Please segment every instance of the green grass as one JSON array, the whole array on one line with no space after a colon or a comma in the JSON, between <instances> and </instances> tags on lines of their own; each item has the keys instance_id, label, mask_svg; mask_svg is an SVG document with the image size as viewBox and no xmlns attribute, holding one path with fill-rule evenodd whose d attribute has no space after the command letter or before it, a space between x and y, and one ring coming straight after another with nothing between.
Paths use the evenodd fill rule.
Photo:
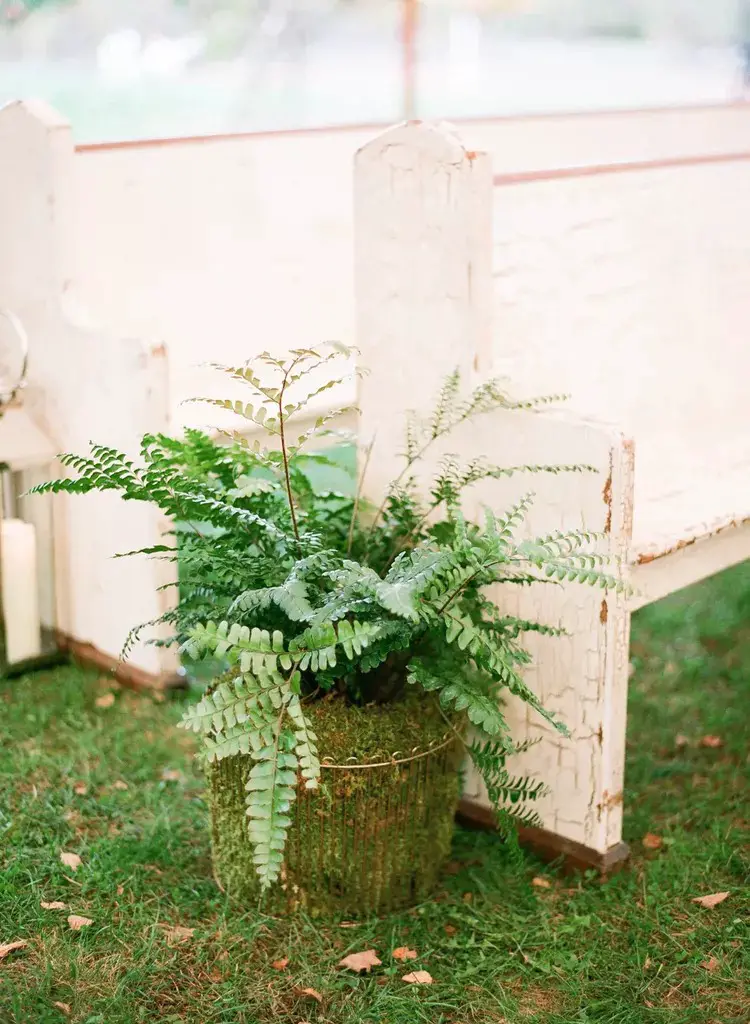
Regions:
<instances>
[{"instance_id":1,"label":"green grass","mask_svg":"<svg viewBox=\"0 0 750 1024\"><path fill-rule=\"evenodd\" d=\"M637 1024L739 1024L750 1019L748 917L748 742L750 735L750 564L638 614L634 628L624 829L634 853L628 870L605 882L593 877L567 879L530 858L513 864L494 835L456 831L454 863L437 898L407 914L346 929L301 919L277 921L227 901L212 882L202 778L193 765L191 738L174 729L181 701L161 703L120 690L112 708L96 708L94 700L108 689L108 681L69 667L0 685L0 943L26 938L28 947L0 961L0 1021L15 1024L169 1022L244 1024L314 1022L334 1024L517 1024ZM375 947L384 964L368 977L357 977L335 967L346 953ZM399 977L410 969L427 969L436 981L431 987L406 986ZM713 910L701 909L690 898L727 889L732 895ZM405 944L420 955L405 967L393 962L390 951ZM79 853L84 863L75 874L59 863L60 849ZM67 928L67 913L82 914L95 923L78 933ZM192 939L170 945L169 927L194 928ZM661 850L645 850L640 840L649 831L663 838ZM39 901L64 900L70 910L43 910ZM699 746L703 735L721 736L721 747ZM313 987L323 996L322 1005L299 993ZM550 881L549 889L531 885L535 875ZM283 971L270 967L279 958L290 959ZM53 1003L70 1004L70 1017Z\"/></svg>"}]
</instances>

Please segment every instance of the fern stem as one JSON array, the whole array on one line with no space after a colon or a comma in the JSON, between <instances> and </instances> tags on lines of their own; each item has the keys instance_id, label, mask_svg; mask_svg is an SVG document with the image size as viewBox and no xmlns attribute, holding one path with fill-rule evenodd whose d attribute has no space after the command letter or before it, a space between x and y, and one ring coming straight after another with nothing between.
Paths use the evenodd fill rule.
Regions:
<instances>
[{"instance_id":1,"label":"fern stem","mask_svg":"<svg viewBox=\"0 0 750 1024\"><path fill-rule=\"evenodd\" d=\"M471 748L464 738L445 714L438 698L435 696L435 704L439 713L449 728L455 735L467 752L471 752Z\"/></svg>"},{"instance_id":2,"label":"fern stem","mask_svg":"<svg viewBox=\"0 0 750 1024\"><path fill-rule=\"evenodd\" d=\"M347 540L347 556L351 553L355 523L357 516L365 479L375 441L375 436L365 450L365 457L363 467L359 479L350 521Z\"/></svg>"},{"instance_id":3,"label":"fern stem","mask_svg":"<svg viewBox=\"0 0 750 1024\"><path fill-rule=\"evenodd\" d=\"M289 459L286 445L285 430L285 416L283 408L283 398L289 375L298 360L295 360L285 372L278 398L280 443L284 468L286 490L294 535L299 547L300 539L292 492L289 465Z\"/></svg>"}]
</instances>

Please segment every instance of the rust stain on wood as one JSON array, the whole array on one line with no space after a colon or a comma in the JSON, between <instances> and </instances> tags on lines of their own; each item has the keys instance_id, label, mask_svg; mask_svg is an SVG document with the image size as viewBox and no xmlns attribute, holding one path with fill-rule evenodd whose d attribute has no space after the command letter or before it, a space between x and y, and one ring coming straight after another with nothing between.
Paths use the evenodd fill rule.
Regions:
<instances>
[{"instance_id":1,"label":"rust stain on wood","mask_svg":"<svg viewBox=\"0 0 750 1024\"><path fill-rule=\"evenodd\" d=\"M636 565L646 565L656 560L678 552L695 544L700 541L708 540L721 534L728 530L746 526L750 524L750 516L739 518L734 518L717 526L713 529L679 541L669 547L659 551L642 553L636 558Z\"/></svg>"},{"instance_id":2,"label":"rust stain on wood","mask_svg":"<svg viewBox=\"0 0 750 1024\"><path fill-rule=\"evenodd\" d=\"M612 518L612 482L613 476L612 459L610 454L610 468L609 473L604 485L603 492L603 500L607 508L604 531L607 535L611 532Z\"/></svg>"},{"instance_id":3,"label":"rust stain on wood","mask_svg":"<svg viewBox=\"0 0 750 1024\"><path fill-rule=\"evenodd\" d=\"M605 810L610 810L623 804L624 795L622 789L616 793L611 795L605 790L603 794L603 801L597 804L597 814L600 819Z\"/></svg>"}]
</instances>

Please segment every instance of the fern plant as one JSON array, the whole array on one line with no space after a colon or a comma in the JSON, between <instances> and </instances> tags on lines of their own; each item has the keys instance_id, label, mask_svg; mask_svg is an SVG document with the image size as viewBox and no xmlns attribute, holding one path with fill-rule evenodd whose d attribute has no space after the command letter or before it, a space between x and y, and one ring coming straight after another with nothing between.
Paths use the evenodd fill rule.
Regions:
<instances>
[{"instance_id":1,"label":"fern plant","mask_svg":"<svg viewBox=\"0 0 750 1024\"><path fill-rule=\"evenodd\" d=\"M562 532L530 540L517 537L533 498L529 493L501 513L487 509L481 522L468 522L461 511L462 494L480 480L518 474L588 472L592 467L576 465L497 466L477 457L464 466L453 456L444 457L430 485L419 491L416 472L428 450L462 423L496 409L523 409L560 399L560 395L514 403L492 379L463 397L458 372L446 378L429 419L409 419L402 469L377 507L366 500L364 478L346 493L327 490L316 484L316 474L334 461L314 448L338 413L320 414L302 434L293 426L319 395L348 377L327 369L352 356L351 350L335 346L325 350L299 349L282 359L264 352L250 365L216 368L249 391L247 402L232 398L199 400L234 413L267 438L265 444L236 429L214 437L189 429L181 440L160 435L144 436L138 463L113 449L93 444L88 456L64 455L61 462L76 474L34 489L72 493L114 489L126 499L153 502L175 523L164 542L139 553L179 561L179 600L158 622L169 624L185 656L217 659L228 671L184 716L181 726L201 735L203 757L209 762L245 753L254 761L247 784L248 833L260 882L264 890L279 877L298 786L316 789L321 774L317 741L305 705L325 694L361 704L399 700L408 687L419 687L427 700L438 701L450 729L461 714L476 730L467 748L497 806L533 821L533 812L521 808L538 797L541 786L510 776L505 761L515 749L500 702L505 691L515 694L563 733L566 727L544 708L522 677L530 658L521 639L529 630L557 636L557 628L504 615L484 594L489 585L571 581L617 589L622 586L596 551L598 536L584 531ZM145 627L139 625L126 640L126 651Z\"/></svg>"}]
</instances>

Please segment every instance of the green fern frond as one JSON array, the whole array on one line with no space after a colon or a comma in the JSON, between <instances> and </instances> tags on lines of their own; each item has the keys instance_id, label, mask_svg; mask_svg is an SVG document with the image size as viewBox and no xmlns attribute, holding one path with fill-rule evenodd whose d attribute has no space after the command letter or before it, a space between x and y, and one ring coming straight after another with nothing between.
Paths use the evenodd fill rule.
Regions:
<instances>
[{"instance_id":1,"label":"green fern frond","mask_svg":"<svg viewBox=\"0 0 750 1024\"><path fill-rule=\"evenodd\" d=\"M271 604L276 604L292 622L308 621L312 617L313 609L308 599L308 586L303 580L292 577L279 586L248 590L238 596L229 607L229 617L266 610Z\"/></svg>"},{"instance_id":2,"label":"green fern frond","mask_svg":"<svg viewBox=\"0 0 750 1024\"><path fill-rule=\"evenodd\" d=\"M466 677L462 678L453 665L449 675L437 672L426 664L423 659L415 658L409 661L407 668L407 681L411 684L418 684L427 692L436 692L443 707L457 711L465 711L470 721L491 737L504 736L510 743L510 736L506 720L495 695L476 686Z\"/></svg>"},{"instance_id":3,"label":"green fern frond","mask_svg":"<svg viewBox=\"0 0 750 1024\"><path fill-rule=\"evenodd\" d=\"M246 784L246 813L248 817L248 834L254 849L253 859L262 891L266 891L280 876L287 833L292 823L290 812L296 796L298 760L295 751L297 740L293 729L283 726L278 718L272 742L251 754L255 762Z\"/></svg>"},{"instance_id":4,"label":"green fern frond","mask_svg":"<svg viewBox=\"0 0 750 1024\"><path fill-rule=\"evenodd\" d=\"M320 775L320 764L316 742L317 737L303 711L299 698L295 694L289 703L287 710L293 725L296 743L295 752L298 759L298 764L300 775L305 781L305 789L317 789Z\"/></svg>"}]
</instances>

